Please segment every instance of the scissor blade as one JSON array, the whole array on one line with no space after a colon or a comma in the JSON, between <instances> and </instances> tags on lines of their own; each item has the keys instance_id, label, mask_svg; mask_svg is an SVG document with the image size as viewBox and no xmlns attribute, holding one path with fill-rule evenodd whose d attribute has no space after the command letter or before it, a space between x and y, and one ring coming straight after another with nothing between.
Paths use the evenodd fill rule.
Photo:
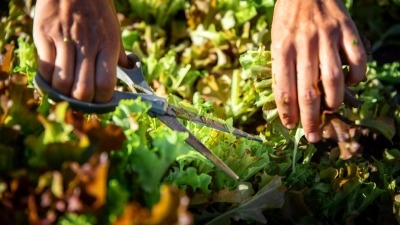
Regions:
<instances>
[{"instance_id":1,"label":"scissor blade","mask_svg":"<svg viewBox=\"0 0 400 225\"><path fill-rule=\"evenodd\" d=\"M211 161L228 175L234 179L238 179L239 177L235 172L230 169L227 165L212 152L198 139L182 124L174 117L173 117L166 115L156 115L158 119L162 121L164 123L169 127L174 130L182 132L186 132L190 135L189 136L186 140L187 143L202 154L208 159Z\"/></svg>"},{"instance_id":2,"label":"scissor blade","mask_svg":"<svg viewBox=\"0 0 400 225\"><path fill-rule=\"evenodd\" d=\"M262 139L258 136L252 135L236 128L229 128L224 124L215 120L198 115L195 113L191 112L179 107L171 105L168 105L167 111L167 115L187 120L201 125L210 127L214 129L228 133L231 133L236 136L243 137L250 140L254 140L262 143Z\"/></svg>"}]
</instances>

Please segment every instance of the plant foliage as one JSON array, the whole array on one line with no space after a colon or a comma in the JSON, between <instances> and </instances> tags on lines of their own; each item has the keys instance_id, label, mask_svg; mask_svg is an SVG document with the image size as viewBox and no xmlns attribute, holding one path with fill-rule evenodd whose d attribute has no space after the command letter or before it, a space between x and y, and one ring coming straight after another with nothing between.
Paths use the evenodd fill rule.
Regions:
<instances>
[{"instance_id":1,"label":"plant foliage","mask_svg":"<svg viewBox=\"0 0 400 225\"><path fill-rule=\"evenodd\" d=\"M240 138L191 123L185 124L198 138L241 177L238 181L233 180L184 142L188 134L173 131L147 114L150 106L138 99L121 101L115 111L104 115L86 114L72 111L65 102L54 104L45 96L39 96L32 87L32 79L36 72L37 60L31 32L33 4L29 1L10 0L0 22L0 218L3 224L109 224L119 225L142 224L346 224L395 224L400 222L400 92L400 66L399 62L384 63L387 58L369 63L367 81L349 89L350 97L336 114L322 113L324 140L316 144L310 144L304 139L301 127L289 132L279 121L271 87L273 80L270 71L270 27L274 4L273 0L196 0L156 1L150 0L114 1L120 16L122 40L126 50L134 52L142 58L146 78L158 95L167 97L169 102L210 117L219 118L227 123L261 136L264 142L260 143ZM357 2L344 1L360 27L360 32L367 34L373 44L372 52L375 57L387 45L398 46L397 32L399 1L370 1L363 5ZM379 16L384 16L395 22L388 24Z\"/></svg>"}]
</instances>

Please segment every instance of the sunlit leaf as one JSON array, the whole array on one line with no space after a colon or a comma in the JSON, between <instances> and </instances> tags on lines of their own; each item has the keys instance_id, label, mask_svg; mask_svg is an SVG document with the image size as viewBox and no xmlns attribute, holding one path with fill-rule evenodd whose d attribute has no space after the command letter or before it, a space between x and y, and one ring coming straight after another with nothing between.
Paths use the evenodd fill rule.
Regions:
<instances>
[{"instance_id":1,"label":"sunlit leaf","mask_svg":"<svg viewBox=\"0 0 400 225\"><path fill-rule=\"evenodd\" d=\"M162 186L160 191L161 197L159 202L153 206L154 207L150 210L142 207L136 203L131 203L127 205L122 216L113 224L115 225L158 225L167 224L188 225L193 224L193 219L191 215L187 210L189 199L180 192L176 187L166 185Z\"/></svg>"}]
</instances>

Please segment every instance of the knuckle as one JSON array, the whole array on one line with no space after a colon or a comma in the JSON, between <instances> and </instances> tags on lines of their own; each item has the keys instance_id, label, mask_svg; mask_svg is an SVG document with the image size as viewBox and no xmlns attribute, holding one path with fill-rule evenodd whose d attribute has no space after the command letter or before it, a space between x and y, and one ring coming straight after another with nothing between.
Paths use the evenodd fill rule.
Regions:
<instances>
[{"instance_id":1,"label":"knuckle","mask_svg":"<svg viewBox=\"0 0 400 225\"><path fill-rule=\"evenodd\" d=\"M288 107L294 103L294 102L289 93L290 92L285 91L281 91L277 90L275 93L276 101L277 104L284 108L290 108Z\"/></svg>"},{"instance_id":2,"label":"knuckle","mask_svg":"<svg viewBox=\"0 0 400 225\"><path fill-rule=\"evenodd\" d=\"M341 29L346 28L344 29L349 28L351 28L353 26L353 22L348 17L344 16L345 17L341 16L337 18L336 18Z\"/></svg>"},{"instance_id":3,"label":"knuckle","mask_svg":"<svg viewBox=\"0 0 400 225\"><path fill-rule=\"evenodd\" d=\"M34 36L36 34L42 34L40 33L46 34L50 33L50 32L52 28L53 27L48 25L50 24L42 23L41 23L37 25L37 23L34 23L33 32Z\"/></svg>"},{"instance_id":4,"label":"knuckle","mask_svg":"<svg viewBox=\"0 0 400 225\"><path fill-rule=\"evenodd\" d=\"M73 20L83 26L88 26L87 21L94 22L96 19L96 21L99 19L98 14L97 16L95 12L88 10L78 10L75 14L74 13ZM76 8L75 11L77 10Z\"/></svg>"},{"instance_id":5,"label":"knuckle","mask_svg":"<svg viewBox=\"0 0 400 225\"><path fill-rule=\"evenodd\" d=\"M120 44L119 38L116 38L110 37L101 42L101 49L108 50L112 51L119 52L119 48Z\"/></svg>"},{"instance_id":6,"label":"knuckle","mask_svg":"<svg viewBox=\"0 0 400 225\"><path fill-rule=\"evenodd\" d=\"M84 86L86 87L79 87L75 89L72 93L72 97L78 100L83 101L91 102L93 98L94 94L94 88L89 86Z\"/></svg>"},{"instance_id":7,"label":"knuckle","mask_svg":"<svg viewBox=\"0 0 400 225\"><path fill-rule=\"evenodd\" d=\"M280 92L275 92L275 99L277 106L279 114L279 116L281 120L284 124L291 124L295 122L295 116L297 112L297 107L295 107L296 102L294 98L288 93L290 92L282 91L278 91Z\"/></svg>"},{"instance_id":8,"label":"knuckle","mask_svg":"<svg viewBox=\"0 0 400 225\"><path fill-rule=\"evenodd\" d=\"M350 29L354 30L355 27L354 22L350 19L346 17L342 18L340 20L340 25Z\"/></svg>"},{"instance_id":9,"label":"knuckle","mask_svg":"<svg viewBox=\"0 0 400 225\"><path fill-rule=\"evenodd\" d=\"M309 88L305 88L302 92L301 90L300 99L301 103L305 105L305 106L309 106L313 105L318 101L320 97L318 92L317 91L314 87L307 87Z\"/></svg>"},{"instance_id":10,"label":"knuckle","mask_svg":"<svg viewBox=\"0 0 400 225\"><path fill-rule=\"evenodd\" d=\"M285 55L289 54L292 49L291 41L273 41L271 45L271 50L274 54L274 55L278 54L281 55Z\"/></svg>"},{"instance_id":11,"label":"knuckle","mask_svg":"<svg viewBox=\"0 0 400 225\"><path fill-rule=\"evenodd\" d=\"M335 68L333 69L332 69L328 72L327 72L323 78L326 82L333 84L337 84L341 81L342 77L342 71L340 69L336 68Z\"/></svg>"},{"instance_id":12,"label":"knuckle","mask_svg":"<svg viewBox=\"0 0 400 225\"><path fill-rule=\"evenodd\" d=\"M297 41L300 45L313 46L316 40L317 42L318 38L318 34L317 29L313 26L311 26L305 29L301 29L299 33L296 34L296 39Z\"/></svg>"},{"instance_id":13,"label":"knuckle","mask_svg":"<svg viewBox=\"0 0 400 225\"><path fill-rule=\"evenodd\" d=\"M339 23L335 20L330 20L325 22L321 25L320 30L323 30L321 31L330 37L335 36L339 33L337 32L340 28Z\"/></svg>"}]
</instances>

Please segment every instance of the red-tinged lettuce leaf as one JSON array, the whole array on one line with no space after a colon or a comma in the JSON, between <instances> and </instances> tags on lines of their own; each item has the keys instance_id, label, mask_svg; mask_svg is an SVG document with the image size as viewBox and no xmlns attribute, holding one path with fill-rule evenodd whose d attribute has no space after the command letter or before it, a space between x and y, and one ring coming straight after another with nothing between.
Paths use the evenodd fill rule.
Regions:
<instances>
[{"instance_id":1,"label":"red-tinged lettuce leaf","mask_svg":"<svg viewBox=\"0 0 400 225\"><path fill-rule=\"evenodd\" d=\"M234 190L227 189L223 189L217 192L214 191L214 192L207 196L202 193L197 193L192 197L191 198L191 205L193 206L206 207L212 204L219 203L231 203L237 205L247 200L253 196L254 192L253 187L252 189L252 184L247 182L240 182Z\"/></svg>"},{"instance_id":2,"label":"red-tinged lettuce leaf","mask_svg":"<svg viewBox=\"0 0 400 225\"><path fill-rule=\"evenodd\" d=\"M98 118L93 117L86 119L84 115L79 113L75 113L70 110L66 112L65 123L73 125L75 134L80 140L84 140L87 137L90 143L90 147L89 148L91 152L109 152L113 150L117 150L121 149L126 138L121 128L111 123L104 125L103 126Z\"/></svg>"},{"instance_id":3,"label":"red-tinged lettuce leaf","mask_svg":"<svg viewBox=\"0 0 400 225\"><path fill-rule=\"evenodd\" d=\"M37 105L33 95L33 90L27 88L27 76L16 74L5 80L0 80L0 124L10 127L18 127L22 134L36 134L42 130L42 128L37 118L36 111Z\"/></svg>"},{"instance_id":4,"label":"red-tinged lettuce leaf","mask_svg":"<svg viewBox=\"0 0 400 225\"><path fill-rule=\"evenodd\" d=\"M54 109L47 118L40 114L37 117L44 127L44 131L40 136L30 135L25 138L25 143L32 151L29 161L31 166L58 168L66 161L75 161L81 163L86 162L92 154L96 153L107 152L120 149L125 141L125 136L122 129L112 124L102 125L98 119L94 117L88 119L82 114L74 112L68 108L68 103L63 102L55 105Z\"/></svg>"},{"instance_id":5,"label":"red-tinged lettuce leaf","mask_svg":"<svg viewBox=\"0 0 400 225\"><path fill-rule=\"evenodd\" d=\"M89 196L94 200L87 205L91 206L89 210L96 210L103 206L105 202L106 198L107 188L107 183L109 163L108 157L107 153L103 152L103 153L92 156L89 161L79 168L71 167L73 171L77 174L83 193Z\"/></svg>"},{"instance_id":6,"label":"red-tinged lettuce leaf","mask_svg":"<svg viewBox=\"0 0 400 225\"><path fill-rule=\"evenodd\" d=\"M188 225L193 224L193 220L192 216L187 209L189 202L189 198L182 193L179 189L173 186L163 185L160 189L161 198L150 210L139 205L138 203L134 202L127 204L122 215L112 224L115 225L165 225L163 224Z\"/></svg>"},{"instance_id":7,"label":"red-tinged lettuce leaf","mask_svg":"<svg viewBox=\"0 0 400 225\"><path fill-rule=\"evenodd\" d=\"M281 178L276 176L264 187L260 190L252 197L246 201L242 202L238 207L228 211L217 217L211 221L206 225L229 224L229 219L232 218L241 219L245 220L250 219L256 221L260 223L266 223L267 221L263 214L263 210L282 208L284 201L284 196L286 191L286 187L281 183Z\"/></svg>"},{"instance_id":8,"label":"red-tinged lettuce leaf","mask_svg":"<svg viewBox=\"0 0 400 225\"><path fill-rule=\"evenodd\" d=\"M12 63L13 57L14 45L10 44L8 44L4 46L4 50L2 49L0 49L1 50L0 55L0 80L4 80L9 77L9 75L12 69Z\"/></svg>"},{"instance_id":9,"label":"red-tinged lettuce leaf","mask_svg":"<svg viewBox=\"0 0 400 225\"><path fill-rule=\"evenodd\" d=\"M0 217L8 224L54 224L57 220L59 216L66 215L73 213L81 214L98 212L105 202L107 180L109 161L106 153L92 155L89 161L81 165L75 162L66 162L60 170L30 170L27 168L22 168L14 172L8 176L2 176L1 183L1 192Z\"/></svg>"}]
</instances>

